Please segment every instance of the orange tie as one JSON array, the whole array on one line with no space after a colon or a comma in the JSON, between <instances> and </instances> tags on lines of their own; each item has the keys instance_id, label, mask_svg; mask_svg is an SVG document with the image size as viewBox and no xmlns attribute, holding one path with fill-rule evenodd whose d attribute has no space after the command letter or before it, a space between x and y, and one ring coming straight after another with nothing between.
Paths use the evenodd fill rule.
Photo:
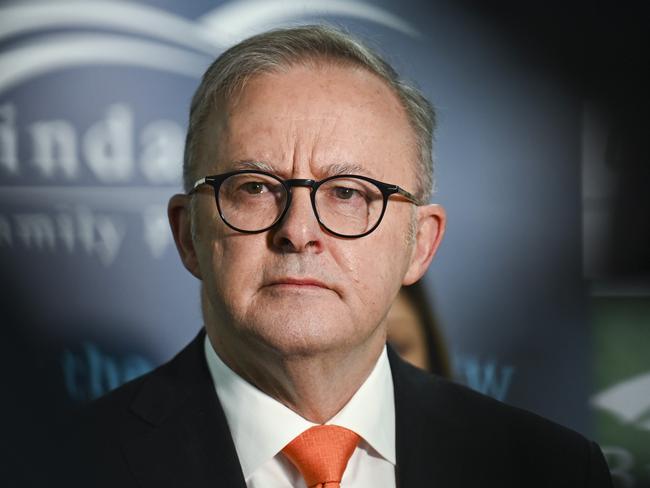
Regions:
<instances>
[{"instance_id":1,"label":"orange tie","mask_svg":"<svg viewBox=\"0 0 650 488\"><path fill-rule=\"evenodd\" d=\"M319 425L305 431L290 442L282 451L301 473L309 488L339 488L342 477L349 460L361 437L352 431L342 427L331 425Z\"/></svg>"}]
</instances>

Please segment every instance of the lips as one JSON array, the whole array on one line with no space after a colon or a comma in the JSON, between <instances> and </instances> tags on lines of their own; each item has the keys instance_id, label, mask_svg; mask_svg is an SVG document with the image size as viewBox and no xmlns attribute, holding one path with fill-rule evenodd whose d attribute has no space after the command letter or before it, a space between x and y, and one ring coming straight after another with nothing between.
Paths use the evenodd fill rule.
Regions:
<instances>
[{"instance_id":1,"label":"lips","mask_svg":"<svg viewBox=\"0 0 650 488\"><path fill-rule=\"evenodd\" d=\"M312 278L283 277L282 277L275 279L271 280L266 286L281 286L306 287L316 287L326 289L332 289L328 285L319 280Z\"/></svg>"}]
</instances>

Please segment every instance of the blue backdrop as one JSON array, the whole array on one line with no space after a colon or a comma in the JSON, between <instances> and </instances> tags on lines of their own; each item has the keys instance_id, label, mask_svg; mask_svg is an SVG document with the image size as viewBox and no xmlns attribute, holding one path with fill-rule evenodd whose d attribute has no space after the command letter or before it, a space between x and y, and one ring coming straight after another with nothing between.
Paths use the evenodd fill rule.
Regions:
<instances>
[{"instance_id":1,"label":"blue backdrop","mask_svg":"<svg viewBox=\"0 0 650 488\"><path fill-rule=\"evenodd\" d=\"M584 248L596 253L582 231L597 232L593 208L583 206L582 189L601 168L597 117L587 96L548 55L475 9L444 1L247 0L174 2L169 0L61 2L22 1L0 3L0 265L2 272L3 359L11 407L21 412L37 398L54 411L82 403L167 360L195 335L201 323L197 282L184 270L175 252L166 217L166 199L180 189L182 154L189 101L204 69L224 48L247 36L275 26L324 20L346 27L380 49L404 76L415 81L438 108L440 128L436 139L437 191L433 199L448 208L449 224L445 240L425 280L449 348L458 380L508 403L530 409L603 442L613 442L596 428L595 413L610 408L590 399L624 377L598 382L599 358L594 343L590 278L583 267ZM650 454L632 453L632 464L618 477L622 487L650 484ZM639 422L639 435L649 437L650 424ZM645 385L637 398L650 398L650 385ZM634 375L650 371L648 359ZM605 445L606 451L627 447Z\"/></svg>"}]
</instances>

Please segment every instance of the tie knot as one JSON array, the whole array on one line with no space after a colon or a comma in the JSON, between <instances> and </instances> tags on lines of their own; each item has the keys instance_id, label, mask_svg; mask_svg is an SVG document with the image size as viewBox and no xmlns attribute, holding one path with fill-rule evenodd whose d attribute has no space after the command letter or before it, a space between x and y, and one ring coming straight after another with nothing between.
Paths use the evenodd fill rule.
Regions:
<instances>
[{"instance_id":1,"label":"tie knot","mask_svg":"<svg viewBox=\"0 0 650 488\"><path fill-rule=\"evenodd\" d=\"M291 441L282 451L287 458L292 462L301 473L308 487L323 485L331 482L335 487L339 485L348 462L360 439L358 435L352 431L342 427L331 425L320 425L308 429Z\"/></svg>"}]
</instances>

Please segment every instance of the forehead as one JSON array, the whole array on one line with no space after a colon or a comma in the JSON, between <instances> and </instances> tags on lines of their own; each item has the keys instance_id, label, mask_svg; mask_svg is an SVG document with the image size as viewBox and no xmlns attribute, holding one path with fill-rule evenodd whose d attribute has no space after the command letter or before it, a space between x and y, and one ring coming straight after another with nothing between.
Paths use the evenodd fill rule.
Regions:
<instances>
[{"instance_id":1,"label":"forehead","mask_svg":"<svg viewBox=\"0 0 650 488\"><path fill-rule=\"evenodd\" d=\"M414 156L414 137L404 110L395 94L383 80L361 68L328 64L291 67L282 72L261 74L251 79L240 93L215 116L210 128L215 146L208 164L217 171L227 171L236 167L237 162L249 161L262 162L284 176L312 175L323 177L319 173L330 167L349 166L377 179L402 174Z\"/></svg>"}]
</instances>

